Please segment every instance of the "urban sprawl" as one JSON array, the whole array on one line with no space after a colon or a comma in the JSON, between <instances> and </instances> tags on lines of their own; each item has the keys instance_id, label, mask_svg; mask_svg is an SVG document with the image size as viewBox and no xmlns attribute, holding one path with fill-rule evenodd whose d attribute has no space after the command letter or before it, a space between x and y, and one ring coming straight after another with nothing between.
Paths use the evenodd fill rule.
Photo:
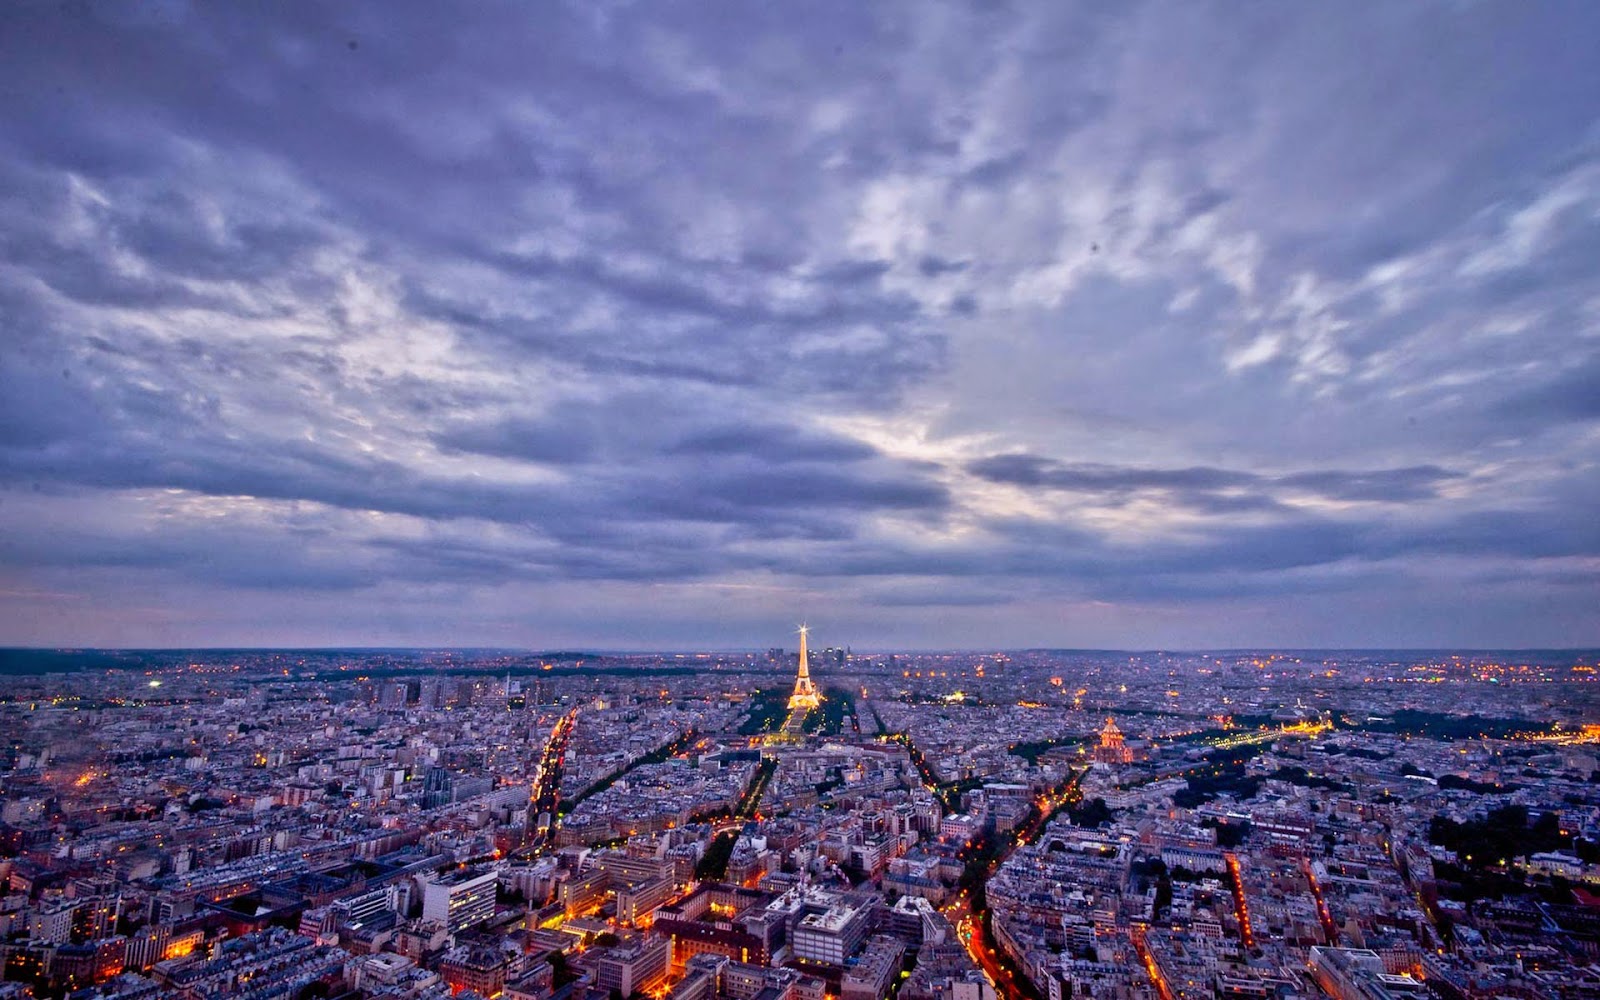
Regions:
<instances>
[{"instance_id":1,"label":"urban sprawl","mask_svg":"<svg viewBox=\"0 0 1600 1000\"><path fill-rule=\"evenodd\" d=\"M1113 652L861 653L800 632L797 650L646 655L456 651L53 653L6 676L0 697L0 997L116 998L654 1000L1044 1000L1441 1000L1600 996L1600 728L1593 654L1356 652L1117 653Z\"/></svg>"}]
</instances>

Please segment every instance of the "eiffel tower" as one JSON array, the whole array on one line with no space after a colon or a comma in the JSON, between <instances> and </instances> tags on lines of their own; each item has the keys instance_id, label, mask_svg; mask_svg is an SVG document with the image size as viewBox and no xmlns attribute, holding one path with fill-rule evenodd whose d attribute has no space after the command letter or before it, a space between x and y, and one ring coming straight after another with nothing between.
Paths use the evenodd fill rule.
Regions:
<instances>
[{"instance_id":1,"label":"eiffel tower","mask_svg":"<svg viewBox=\"0 0 1600 1000\"><path fill-rule=\"evenodd\" d=\"M798 627L799 639L799 660L798 673L794 689L788 703L790 711L815 709L820 704L821 698L810 677L808 661L807 644L808 626L802 625Z\"/></svg>"}]
</instances>

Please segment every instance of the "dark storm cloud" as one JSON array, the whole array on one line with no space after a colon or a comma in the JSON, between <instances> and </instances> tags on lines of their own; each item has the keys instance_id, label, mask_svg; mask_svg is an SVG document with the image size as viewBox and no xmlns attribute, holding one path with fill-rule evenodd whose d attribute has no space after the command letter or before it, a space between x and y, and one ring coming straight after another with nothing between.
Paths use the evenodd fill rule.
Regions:
<instances>
[{"instance_id":1,"label":"dark storm cloud","mask_svg":"<svg viewBox=\"0 0 1600 1000\"><path fill-rule=\"evenodd\" d=\"M1258 477L1218 469L1198 468L1164 470L1123 468L1086 464L1070 465L1027 454L1005 454L980 459L969 464L968 470L988 480L1027 486L1043 486L1065 490L1114 492L1151 488L1218 489L1257 483Z\"/></svg>"},{"instance_id":2,"label":"dark storm cloud","mask_svg":"<svg viewBox=\"0 0 1600 1000\"><path fill-rule=\"evenodd\" d=\"M479 519L557 531L564 522L575 523L581 536L594 521L619 516L642 522L663 519L755 524L791 513L887 510L939 511L949 503L946 489L914 474L851 473L832 470L793 471L760 465L691 477L663 473L647 479L592 480L579 490L552 485L500 483L423 473L389 460L347 457L305 444L203 440L189 428L174 432L179 450L139 436L89 447L26 448L0 452L0 467L11 481L41 480L112 489L178 489L211 496L308 501L342 509L379 511L429 519ZM147 404L150 417L169 408L171 400L153 399ZM533 458L524 440L514 446L518 458Z\"/></svg>"},{"instance_id":3,"label":"dark storm cloud","mask_svg":"<svg viewBox=\"0 0 1600 1000\"><path fill-rule=\"evenodd\" d=\"M921 258L917 265L918 271L925 276L930 278L953 273L959 273L968 269L971 265L969 261L948 261L932 255Z\"/></svg>"},{"instance_id":4,"label":"dark storm cloud","mask_svg":"<svg viewBox=\"0 0 1600 1000\"><path fill-rule=\"evenodd\" d=\"M540 420L511 418L492 423L459 427L437 434L433 440L443 449L554 464L574 464L586 461L594 456L597 446L595 430L581 419Z\"/></svg>"},{"instance_id":5,"label":"dark storm cloud","mask_svg":"<svg viewBox=\"0 0 1600 1000\"><path fill-rule=\"evenodd\" d=\"M1475 619L1497 641L1595 641L1580 609L1598 598L1595 495L1600 228L1600 79L1591 68L1596 12L1581 5L1422 4L1366 9L1141 4L604 6L269 5L256 7L11 4L0 20L0 576L68 603L0 614L0 641L139 641L122 630L155 584L197 621L299 621L297 639L332 640L405 615L418 635L469 642L467 620L537 643L523 608L558 607L577 638L672 590L685 627L723 620L733 604L803 605L922 636L987 635L984 616L1009 608L1016 641L1110 645L1215 633L1213 607L1250 610L1291 636L1351 643L1455 640L1405 624ZM1053 608L1085 601L1156 612L1170 635L1061 636ZM336 589L338 609L300 600ZM228 641L197 626L179 641Z\"/></svg>"},{"instance_id":6,"label":"dark storm cloud","mask_svg":"<svg viewBox=\"0 0 1600 1000\"><path fill-rule=\"evenodd\" d=\"M1274 482L1280 485L1305 490L1334 500L1365 501L1396 503L1427 499L1438 496L1440 486L1461 477L1459 473L1432 466L1422 466L1360 472L1330 471L1300 473L1279 477Z\"/></svg>"},{"instance_id":7,"label":"dark storm cloud","mask_svg":"<svg viewBox=\"0 0 1600 1000\"><path fill-rule=\"evenodd\" d=\"M325 538L318 545L301 536L292 547L258 537L242 537L235 531L206 531L202 529L164 533L156 545L148 535L113 535L90 533L75 536L56 533L45 539L13 538L0 543L0 555L9 565L64 569L73 572L95 569L132 570L254 590L343 591L372 587L395 568L373 564L364 559L352 564L349 551Z\"/></svg>"},{"instance_id":8,"label":"dark storm cloud","mask_svg":"<svg viewBox=\"0 0 1600 1000\"><path fill-rule=\"evenodd\" d=\"M1495 416L1518 428L1536 428L1561 424L1600 421L1600 356L1591 356L1585 360L1561 370L1537 386L1521 390L1499 400L1494 407Z\"/></svg>"},{"instance_id":9,"label":"dark storm cloud","mask_svg":"<svg viewBox=\"0 0 1600 1000\"><path fill-rule=\"evenodd\" d=\"M949 491L941 485L909 479L866 477L831 471L811 473L787 470L763 470L715 477L691 497L692 504L681 508L690 518L702 513L720 521L715 512L740 508L766 509L813 505L864 511L876 509L939 511L949 504Z\"/></svg>"},{"instance_id":10,"label":"dark storm cloud","mask_svg":"<svg viewBox=\"0 0 1600 1000\"><path fill-rule=\"evenodd\" d=\"M1331 500L1399 503L1436 498L1440 486L1462 475L1431 465L1357 472L1329 470L1273 476L1209 467L1162 469L1113 466L1088 463L1063 463L1033 455L1013 453L986 457L967 464L971 473L992 482L1125 498L1137 492L1152 490L1172 493L1188 504L1207 504L1224 511L1233 503L1246 510L1251 503L1274 506L1273 492L1299 491ZM1249 491L1237 496L1223 491Z\"/></svg>"},{"instance_id":11,"label":"dark storm cloud","mask_svg":"<svg viewBox=\"0 0 1600 1000\"><path fill-rule=\"evenodd\" d=\"M775 425L752 425L723 427L696 433L680 441L671 448L674 453L692 455L748 455L779 463L798 461L821 462L854 462L871 458L878 454L877 450L862 442L844 437L805 433L794 428Z\"/></svg>"}]
</instances>

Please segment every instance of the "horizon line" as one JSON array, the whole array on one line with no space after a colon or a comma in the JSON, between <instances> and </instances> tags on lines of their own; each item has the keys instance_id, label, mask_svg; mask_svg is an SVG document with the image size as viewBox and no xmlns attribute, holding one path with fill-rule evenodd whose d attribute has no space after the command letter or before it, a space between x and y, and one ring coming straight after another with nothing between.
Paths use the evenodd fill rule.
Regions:
<instances>
[{"instance_id":1,"label":"horizon line","mask_svg":"<svg viewBox=\"0 0 1600 1000\"><path fill-rule=\"evenodd\" d=\"M131 646L23 645L0 644L0 653L23 652L48 653L170 653L185 652L316 653L341 652L486 652L540 655L561 654L626 655L752 653L780 647L746 646L703 647L599 647L583 648L451 645L359 645L349 644L269 646L224 644L220 645ZM1091 647L1026 645L1022 646L864 647L862 653L991 653L1024 652L1166 654L1273 653L1453 652L1460 653L1600 653L1600 644L1564 646L1393 645L1329 646L1240 645L1205 647Z\"/></svg>"}]
</instances>

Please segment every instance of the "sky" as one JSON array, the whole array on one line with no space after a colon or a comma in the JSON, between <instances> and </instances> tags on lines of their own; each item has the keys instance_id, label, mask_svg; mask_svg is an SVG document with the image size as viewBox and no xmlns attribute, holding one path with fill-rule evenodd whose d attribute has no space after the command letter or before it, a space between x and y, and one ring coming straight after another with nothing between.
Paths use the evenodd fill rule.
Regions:
<instances>
[{"instance_id":1,"label":"sky","mask_svg":"<svg viewBox=\"0 0 1600 1000\"><path fill-rule=\"evenodd\" d=\"M793 624L809 619L815 646L1190 648L1261 646L1600 646L1600 7L1590 2L1040 3L23 3L0 10L0 645L442 645L605 648L793 646Z\"/></svg>"}]
</instances>

